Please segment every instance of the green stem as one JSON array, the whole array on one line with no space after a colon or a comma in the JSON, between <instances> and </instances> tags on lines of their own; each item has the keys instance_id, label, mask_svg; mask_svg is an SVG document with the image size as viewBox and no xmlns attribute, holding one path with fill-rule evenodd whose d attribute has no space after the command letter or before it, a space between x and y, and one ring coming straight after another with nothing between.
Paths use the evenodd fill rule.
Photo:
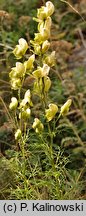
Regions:
<instances>
[{"instance_id":1,"label":"green stem","mask_svg":"<svg viewBox=\"0 0 86 216\"><path fill-rule=\"evenodd\" d=\"M48 130L51 141L51 147L53 144L53 134L51 130L49 122L48 123Z\"/></svg>"}]
</instances>

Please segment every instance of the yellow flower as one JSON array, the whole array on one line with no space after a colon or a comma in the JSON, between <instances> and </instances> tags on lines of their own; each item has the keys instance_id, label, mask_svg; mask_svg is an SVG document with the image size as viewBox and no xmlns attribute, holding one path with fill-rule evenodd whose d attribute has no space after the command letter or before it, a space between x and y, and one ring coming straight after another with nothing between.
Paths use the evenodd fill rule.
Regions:
<instances>
[{"instance_id":1,"label":"yellow flower","mask_svg":"<svg viewBox=\"0 0 86 216\"><path fill-rule=\"evenodd\" d=\"M31 94L29 89L28 89L25 94L24 97L24 99L28 102L30 106L33 106L33 104L31 100Z\"/></svg>"},{"instance_id":2,"label":"yellow flower","mask_svg":"<svg viewBox=\"0 0 86 216\"><path fill-rule=\"evenodd\" d=\"M46 13L46 7L43 6L37 10L37 17L39 21L42 20L46 19L47 14Z\"/></svg>"},{"instance_id":3,"label":"yellow flower","mask_svg":"<svg viewBox=\"0 0 86 216\"><path fill-rule=\"evenodd\" d=\"M50 45L49 41L47 40L43 42L42 47L42 52L43 54L49 49Z\"/></svg>"},{"instance_id":4,"label":"yellow flower","mask_svg":"<svg viewBox=\"0 0 86 216\"><path fill-rule=\"evenodd\" d=\"M46 115L45 115L47 119L48 122L52 120L58 111L58 106L52 103L53 104L49 104L49 109L46 109L45 111Z\"/></svg>"},{"instance_id":5,"label":"yellow flower","mask_svg":"<svg viewBox=\"0 0 86 216\"><path fill-rule=\"evenodd\" d=\"M45 29L49 29L49 31L52 23L51 17L47 17L46 21L45 19L45 23L44 27Z\"/></svg>"},{"instance_id":6,"label":"yellow flower","mask_svg":"<svg viewBox=\"0 0 86 216\"><path fill-rule=\"evenodd\" d=\"M25 93L24 98L26 99L27 97L28 103L31 97L30 89L28 89Z\"/></svg>"},{"instance_id":7,"label":"yellow flower","mask_svg":"<svg viewBox=\"0 0 86 216\"><path fill-rule=\"evenodd\" d=\"M43 67L37 67L39 68L32 73L35 78L41 78L47 76L49 73L50 67L46 64L44 64Z\"/></svg>"},{"instance_id":8,"label":"yellow flower","mask_svg":"<svg viewBox=\"0 0 86 216\"><path fill-rule=\"evenodd\" d=\"M18 78L15 78L11 79L11 85L12 89L17 90L21 87L21 80Z\"/></svg>"},{"instance_id":9,"label":"yellow flower","mask_svg":"<svg viewBox=\"0 0 86 216\"><path fill-rule=\"evenodd\" d=\"M21 101L19 109L20 108L21 109L22 108L26 109L28 105L29 106L33 106L33 104L31 100L31 94L29 89L28 89L25 94L24 97L25 98Z\"/></svg>"},{"instance_id":10,"label":"yellow flower","mask_svg":"<svg viewBox=\"0 0 86 216\"><path fill-rule=\"evenodd\" d=\"M34 81L34 88L33 89L34 93L38 94L39 96L40 94L41 93L43 89L43 85L42 78L39 79L36 79L35 83Z\"/></svg>"},{"instance_id":11,"label":"yellow flower","mask_svg":"<svg viewBox=\"0 0 86 216\"><path fill-rule=\"evenodd\" d=\"M38 26L38 30L41 34L41 32L44 28L44 22L42 20L41 22L39 22Z\"/></svg>"},{"instance_id":12,"label":"yellow flower","mask_svg":"<svg viewBox=\"0 0 86 216\"><path fill-rule=\"evenodd\" d=\"M35 36L34 41L37 43L42 44L44 41L49 39L50 35L50 29L43 28L41 32L42 33L35 33Z\"/></svg>"},{"instance_id":13,"label":"yellow flower","mask_svg":"<svg viewBox=\"0 0 86 216\"><path fill-rule=\"evenodd\" d=\"M61 108L60 114L63 115L63 116L67 114L71 105L72 101L73 100L69 99L67 101Z\"/></svg>"},{"instance_id":14,"label":"yellow flower","mask_svg":"<svg viewBox=\"0 0 86 216\"><path fill-rule=\"evenodd\" d=\"M41 46L40 45L35 43L34 47L34 51L36 55L40 55L41 51Z\"/></svg>"},{"instance_id":15,"label":"yellow flower","mask_svg":"<svg viewBox=\"0 0 86 216\"><path fill-rule=\"evenodd\" d=\"M54 12L54 6L52 2L48 1L47 3L46 1L47 12L47 16L51 16Z\"/></svg>"},{"instance_id":16,"label":"yellow flower","mask_svg":"<svg viewBox=\"0 0 86 216\"><path fill-rule=\"evenodd\" d=\"M40 32L36 33L35 32L35 36L34 41L37 43L41 44L50 37L50 31L51 23L51 19L49 16L45 21L44 23L43 21L39 22L38 27L38 31Z\"/></svg>"},{"instance_id":17,"label":"yellow flower","mask_svg":"<svg viewBox=\"0 0 86 216\"><path fill-rule=\"evenodd\" d=\"M16 62L16 67L13 67L12 70L9 75L11 79L12 78L20 78L24 76L25 72L25 66L20 62Z\"/></svg>"},{"instance_id":18,"label":"yellow flower","mask_svg":"<svg viewBox=\"0 0 86 216\"><path fill-rule=\"evenodd\" d=\"M14 97L11 98L11 102L9 106L9 107L11 110L15 110L17 108L18 104L18 100Z\"/></svg>"},{"instance_id":19,"label":"yellow flower","mask_svg":"<svg viewBox=\"0 0 86 216\"><path fill-rule=\"evenodd\" d=\"M43 20L47 18L47 17L52 15L54 11L54 6L52 2L48 1L47 3L46 1L46 6L45 7L43 6L39 9L38 9L37 13L37 17L39 20Z\"/></svg>"},{"instance_id":20,"label":"yellow flower","mask_svg":"<svg viewBox=\"0 0 86 216\"><path fill-rule=\"evenodd\" d=\"M34 54L30 56L28 60L29 61L25 61L24 64L26 70L28 71L26 71L27 75L29 71L30 72L33 68L33 64L35 60L35 55Z\"/></svg>"},{"instance_id":21,"label":"yellow flower","mask_svg":"<svg viewBox=\"0 0 86 216\"><path fill-rule=\"evenodd\" d=\"M15 134L15 140L19 140L21 138L22 134L21 130L19 129L18 128Z\"/></svg>"},{"instance_id":22,"label":"yellow flower","mask_svg":"<svg viewBox=\"0 0 86 216\"><path fill-rule=\"evenodd\" d=\"M26 52L28 48L28 45L26 40L22 38L20 38L19 41L19 45L16 45L16 46L13 52L17 59L23 58L22 57Z\"/></svg>"},{"instance_id":23,"label":"yellow flower","mask_svg":"<svg viewBox=\"0 0 86 216\"><path fill-rule=\"evenodd\" d=\"M43 124L41 122L38 118L35 118L33 123L32 128L35 129L36 134L37 133L41 133L41 132L44 128Z\"/></svg>"},{"instance_id":24,"label":"yellow flower","mask_svg":"<svg viewBox=\"0 0 86 216\"><path fill-rule=\"evenodd\" d=\"M19 114L19 119L23 118L24 120L28 120L26 119L30 118L31 112L30 108L26 108L28 109L22 109L20 113Z\"/></svg>"},{"instance_id":25,"label":"yellow flower","mask_svg":"<svg viewBox=\"0 0 86 216\"><path fill-rule=\"evenodd\" d=\"M36 41L30 40L30 42L34 49L34 53L37 55L40 55L41 51L41 45L40 47L39 43L34 42Z\"/></svg>"},{"instance_id":26,"label":"yellow flower","mask_svg":"<svg viewBox=\"0 0 86 216\"><path fill-rule=\"evenodd\" d=\"M55 66L55 60L56 60L55 56L55 52L54 50L51 54L46 57L44 57L46 58L42 61L51 67Z\"/></svg>"},{"instance_id":27,"label":"yellow flower","mask_svg":"<svg viewBox=\"0 0 86 216\"><path fill-rule=\"evenodd\" d=\"M26 117L29 118L31 114L31 112L30 108L27 108L26 111Z\"/></svg>"},{"instance_id":28,"label":"yellow flower","mask_svg":"<svg viewBox=\"0 0 86 216\"><path fill-rule=\"evenodd\" d=\"M49 90L51 85L51 81L49 77L47 76L45 76L44 79L44 91L47 92L49 91L47 90Z\"/></svg>"}]
</instances>

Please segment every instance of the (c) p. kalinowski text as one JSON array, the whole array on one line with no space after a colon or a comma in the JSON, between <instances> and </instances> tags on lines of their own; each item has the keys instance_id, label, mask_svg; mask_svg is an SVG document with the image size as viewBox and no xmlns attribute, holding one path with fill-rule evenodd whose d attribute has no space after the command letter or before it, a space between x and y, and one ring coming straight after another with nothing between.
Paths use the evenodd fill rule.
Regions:
<instances>
[{"instance_id":1,"label":"(c) p. kalinowski text","mask_svg":"<svg viewBox=\"0 0 86 216\"><path fill-rule=\"evenodd\" d=\"M69 205L65 204L64 205L60 204L62 205L58 204L57 205L46 203L42 205L39 203L35 203L37 204L33 203L32 206L32 210L35 211L79 211L79 212L83 211L83 203L79 204L75 203L70 205L68 204Z\"/></svg>"}]
</instances>

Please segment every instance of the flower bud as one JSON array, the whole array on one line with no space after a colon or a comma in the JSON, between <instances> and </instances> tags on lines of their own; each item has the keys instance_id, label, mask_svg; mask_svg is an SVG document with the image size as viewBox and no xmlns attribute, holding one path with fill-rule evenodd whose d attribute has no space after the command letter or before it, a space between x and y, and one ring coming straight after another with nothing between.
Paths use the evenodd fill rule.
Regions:
<instances>
[{"instance_id":1,"label":"flower bud","mask_svg":"<svg viewBox=\"0 0 86 216\"><path fill-rule=\"evenodd\" d=\"M19 40L19 45L16 45L16 46L13 52L17 59L23 58L22 57L26 52L28 48L28 45L25 39L21 38Z\"/></svg>"},{"instance_id":2,"label":"flower bud","mask_svg":"<svg viewBox=\"0 0 86 216\"><path fill-rule=\"evenodd\" d=\"M48 40L47 40L43 42L42 47L42 54L44 54L49 48L50 46L50 42L49 44Z\"/></svg>"},{"instance_id":3,"label":"flower bud","mask_svg":"<svg viewBox=\"0 0 86 216\"><path fill-rule=\"evenodd\" d=\"M45 77L44 78L44 91L47 92L49 91L51 85L51 81L49 77L47 76Z\"/></svg>"},{"instance_id":4,"label":"flower bud","mask_svg":"<svg viewBox=\"0 0 86 216\"><path fill-rule=\"evenodd\" d=\"M9 106L9 107L11 110L15 110L17 108L18 104L18 100L14 97L11 98L11 102Z\"/></svg>"},{"instance_id":5,"label":"flower bud","mask_svg":"<svg viewBox=\"0 0 86 216\"><path fill-rule=\"evenodd\" d=\"M40 120L37 118L35 118L32 126L35 130L36 126L37 128L40 123Z\"/></svg>"},{"instance_id":6,"label":"flower bud","mask_svg":"<svg viewBox=\"0 0 86 216\"><path fill-rule=\"evenodd\" d=\"M72 101L73 100L69 99L67 101L61 108L60 114L64 116L67 114L71 105Z\"/></svg>"},{"instance_id":7,"label":"flower bud","mask_svg":"<svg viewBox=\"0 0 86 216\"><path fill-rule=\"evenodd\" d=\"M43 124L41 122L38 118L35 118L33 123L32 128L34 128L36 133L40 133L44 128Z\"/></svg>"},{"instance_id":8,"label":"flower bud","mask_svg":"<svg viewBox=\"0 0 86 216\"><path fill-rule=\"evenodd\" d=\"M22 133L20 129L17 129L16 133L15 134L15 140L17 140L21 139Z\"/></svg>"},{"instance_id":9,"label":"flower bud","mask_svg":"<svg viewBox=\"0 0 86 216\"><path fill-rule=\"evenodd\" d=\"M57 105L56 105L52 103L53 104L49 104L49 109L46 109L45 111L46 115L45 115L47 119L48 122L52 120L58 111L58 109Z\"/></svg>"}]
</instances>

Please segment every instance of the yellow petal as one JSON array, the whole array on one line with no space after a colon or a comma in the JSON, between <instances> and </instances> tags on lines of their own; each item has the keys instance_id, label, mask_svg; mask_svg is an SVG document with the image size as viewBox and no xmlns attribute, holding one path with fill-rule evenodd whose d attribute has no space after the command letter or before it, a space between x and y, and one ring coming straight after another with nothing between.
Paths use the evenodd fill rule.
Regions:
<instances>
[{"instance_id":1,"label":"yellow petal","mask_svg":"<svg viewBox=\"0 0 86 216\"><path fill-rule=\"evenodd\" d=\"M61 108L60 114L63 115L63 116L67 114L71 105L72 101L73 100L69 99L67 101Z\"/></svg>"},{"instance_id":2,"label":"yellow petal","mask_svg":"<svg viewBox=\"0 0 86 216\"><path fill-rule=\"evenodd\" d=\"M52 103L53 104L49 104L49 109L46 109L45 111L46 115L45 115L47 119L48 122L52 120L58 111L58 106Z\"/></svg>"},{"instance_id":3,"label":"yellow petal","mask_svg":"<svg viewBox=\"0 0 86 216\"><path fill-rule=\"evenodd\" d=\"M11 102L9 106L9 107L11 110L15 110L17 108L18 104L18 100L14 97L11 98Z\"/></svg>"},{"instance_id":4,"label":"yellow petal","mask_svg":"<svg viewBox=\"0 0 86 216\"><path fill-rule=\"evenodd\" d=\"M20 38L19 41L19 45L16 45L16 46L13 52L17 59L23 58L22 57L26 52L28 48L28 45L26 40L22 38Z\"/></svg>"},{"instance_id":5,"label":"yellow petal","mask_svg":"<svg viewBox=\"0 0 86 216\"><path fill-rule=\"evenodd\" d=\"M19 129L18 128L15 134L15 140L19 140L21 138L22 134L21 130Z\"/></svg>"}]
</instances>

